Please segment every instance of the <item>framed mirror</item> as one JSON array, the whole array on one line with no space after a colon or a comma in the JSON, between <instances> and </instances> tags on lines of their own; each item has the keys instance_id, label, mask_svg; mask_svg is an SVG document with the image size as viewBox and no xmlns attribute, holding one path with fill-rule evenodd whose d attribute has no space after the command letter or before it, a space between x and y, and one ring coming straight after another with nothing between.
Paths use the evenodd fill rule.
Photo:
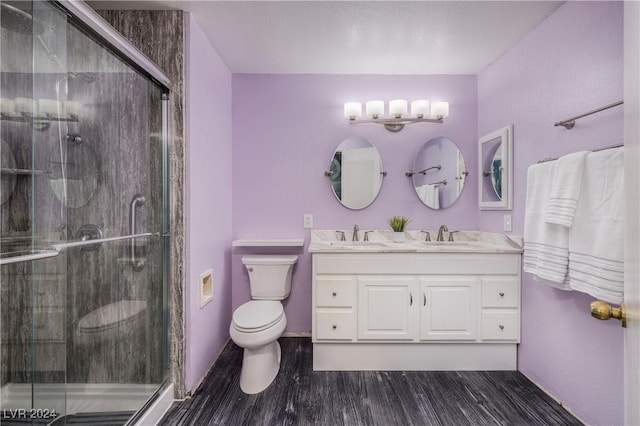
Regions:
<instances>
[{"instance_id":1,"label":"framed mirror","mask_svg":"<svg viewBox=\"0 0 640 426\"><path fill-rule=\"evenodd\" d=\"M383 179L386 174L383 170L382 160L376 147L367 139L356 137L351 137L342 141L336 149L332 157L329 171L325 171L325 176L329 177L332 190L338 201L344 206L350 209L357 210L363 209L371 204L376 198L381 188Z\"/></svg>"},{"instance_id":2,"label":"framed mirror","mask_svg":"<svg viewBox=\"0 0 640 426\"><path fill-rule=\"evenodd\" d=\"M453 141L445 137L436 137L426 142L417 154L414 161L412 171L404 173L408 176L411 176L414 188L418 197L426 206L437 210L449 207L458 199L464 188L467 175L464 159L461 152Z\"/></svg>"},{"instance_id":3,"label":"framed mirror","mask_svg":"<svg viewBox=\"0 0 640 426\"><path fill-rule=\"evenodd\" d=\"M479 139L479 168L480 172L479 185L479 205L481 210L511 210L513 203L513 126L509 125L484 136Z\"/></svg>"}]
</instances>

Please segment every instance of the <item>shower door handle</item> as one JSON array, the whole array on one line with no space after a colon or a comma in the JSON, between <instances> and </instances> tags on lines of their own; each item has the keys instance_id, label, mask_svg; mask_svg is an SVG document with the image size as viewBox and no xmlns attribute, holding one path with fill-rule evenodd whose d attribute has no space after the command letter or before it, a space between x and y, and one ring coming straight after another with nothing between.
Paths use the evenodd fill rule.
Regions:
<instances>
[{"instance_id":1,"label":"shower door handle","mask_svg":"<svg viewBox=\"0 0 640 426\"><path fill-rule=\"evenodd\" d=\"M146 201L145 197L140 194L136 194L132 199L130 205L129 230L129 235L136 235L136 212L138 207L144 205ZM144 262L136 258L135 248L136 244L135 239L131 239L130 244L130 263L134 269L140 269L144 264Z\"/></svg>"}]
</instances>

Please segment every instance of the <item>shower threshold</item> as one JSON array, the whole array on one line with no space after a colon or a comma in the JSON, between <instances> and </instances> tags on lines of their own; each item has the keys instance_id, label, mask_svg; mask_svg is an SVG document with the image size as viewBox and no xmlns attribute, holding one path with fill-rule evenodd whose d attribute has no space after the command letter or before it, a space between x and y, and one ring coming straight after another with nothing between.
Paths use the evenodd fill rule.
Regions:
<instances>
[{"instance_id":1,"label":"shower threshold","mask_svg":"<svg viewBox=\"0 0 640 426\"><path fill-rule=\"evenodd\" d=\"M55 413L57 417L43 418L33 424L52 425L58 425L61 418L65 419L67 423L92 419L109 421L97 424L120 424L119 419L124 418L128 419L145 404L148 399L154 395L160 384L36 384L32 385L28 383L11 383L1 387L1 400L2 424L23 424L17 413L21 410L26 410L27 415L33 413L38 414L38 409L43 413ZM32 400L37 402L32 410ZM14 419L9 418L13 412Z\"/></svg>"}]
</instances>

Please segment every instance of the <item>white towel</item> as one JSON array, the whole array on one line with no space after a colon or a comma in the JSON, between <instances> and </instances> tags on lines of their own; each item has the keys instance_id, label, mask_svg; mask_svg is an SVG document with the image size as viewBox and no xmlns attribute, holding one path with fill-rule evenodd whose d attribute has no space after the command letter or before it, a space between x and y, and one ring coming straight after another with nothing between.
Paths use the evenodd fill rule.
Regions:
<instances>
[{"instance_id":1,"label":"white towel","mask_svg":"<svg viewBox=\"0 0 640 426\"><path fill-rule=\"evenodd\" d=\"M610 303L619 303L623 302L624 278L624 159L623 147L591 153L586 157L581 193L570 233L569 280L571 289L584 292Z\"/></svg>"},{"instance_id":2,"label":"white towel","mask_svg":"<svg viewBox=\"0 0 640 426\"><path fill-rule=\"evenodd\" d=\"M581 151L558 158L553 179L553 180L544 218L546 223L553 223L568 227L571 227L580 193L585 159L589 151Z\"/></svg>"},{"instance_id":3,"label":"white towel","mask_svg":"<svg viewBox=\"0 0 640 426\"><path fill-rule=\"evenodd\" d=\"M570 290L567 277L569 257L569 228L555 224L548 224L543 220L556 166L556 161L530 165L527 176L527 187L524 230L524 245L523 270L533 274L555 287L564 290Z\"/></svg>"},{"instance_id":4,"label":"white towel","mask_svg":"<svg viewBox=\"0 0 640 426\"><path fill-rule=\"evenodd\" d=\"M433 209L440 209L439 194L439 190L438 185L430 184L425 184L417 187L417 191L419 196L424 203L428 206Z\"/></svg>"}]
</instances>

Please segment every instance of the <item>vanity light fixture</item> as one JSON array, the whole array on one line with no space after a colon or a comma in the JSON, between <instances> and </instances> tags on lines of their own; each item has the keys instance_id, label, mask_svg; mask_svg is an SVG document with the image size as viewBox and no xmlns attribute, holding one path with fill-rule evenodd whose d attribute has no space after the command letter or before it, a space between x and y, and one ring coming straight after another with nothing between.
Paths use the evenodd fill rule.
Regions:
<instances>
[{"instance_id":1,"label":"vanity light fixture","mask_svg":"<svg viewBox=\"0 0 640 426\"><path fill-rule=\"evenodd\" d=\"M348 119L350 124L371 123L383 124L388 131L397 132L403 129L406 124L419 123L417 122L443 123L443 119L449 115L449 102L435 102L431 103L427 100L415 100L410 103L410 113L408 107L408 102L403 99L395 99L388 102L388 117L384 118L385 103L381 100L374 100L366 102L365 107L365 119L360 119L362 116L362 104L359 102L348 102L344 104L344 116Z\"/></svg>"}]
</instances>

